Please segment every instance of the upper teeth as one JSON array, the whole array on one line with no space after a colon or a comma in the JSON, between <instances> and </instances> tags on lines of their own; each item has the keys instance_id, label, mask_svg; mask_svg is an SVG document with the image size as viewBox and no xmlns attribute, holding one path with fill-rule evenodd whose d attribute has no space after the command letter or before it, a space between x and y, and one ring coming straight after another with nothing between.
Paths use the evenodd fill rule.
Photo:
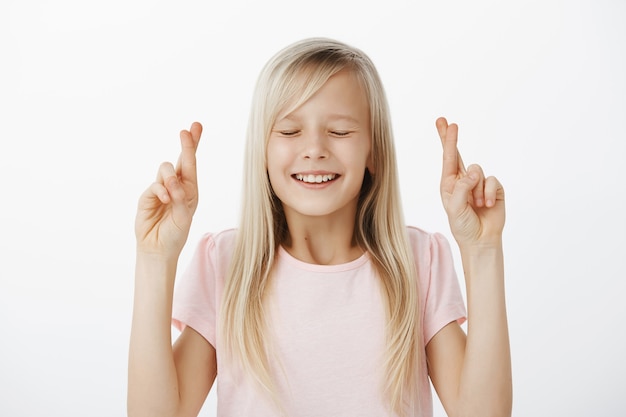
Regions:
<instances>
[{"instance_id":1,"label":"upper teeth","mask_svg":"<svg viewBox=\"0 0 626 417\"><path fill-rule=\"evenodd\" d=\"M309 183L319 183L326 182L332 180L336 177L336 174L313 175L313 174L306 175L300 174L296 174L295 177L299 180Z\"/></svg>"}]
</instances>

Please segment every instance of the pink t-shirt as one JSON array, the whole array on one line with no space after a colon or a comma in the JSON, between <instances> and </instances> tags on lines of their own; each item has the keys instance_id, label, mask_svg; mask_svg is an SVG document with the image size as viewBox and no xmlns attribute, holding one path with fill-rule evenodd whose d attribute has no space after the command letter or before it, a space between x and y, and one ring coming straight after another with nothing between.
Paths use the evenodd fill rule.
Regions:
<instances>
[{"instance_id":1,"label":"pink t-shirt","mask_svg":"<svg viewBox=\"0 0 626 417\"><path fill-rule=\"evenodd\" d=\"M385 351L385 306L378 277L367 253L349 263L338 265L316 265L299 261L280 248L278 254L267 302L269 317L268 339L275 356L271 361L271 370L285 415L290 417L337 416L367 416L378 417L389 414L380 390L384 367L381 360ZM230 230L216 234L206 234L200 242L189 267L177 284L174 301L173 324L179 329L190 326L202 335L217 349L218 417L274 417L281 413L238 367L226 362L217 326L224 284L237 232ZM448 243L442 235L428 233L409 226L408 231L418 269L420 302L423 324L424 343L428 342L443 326L455 320L461 323L465 320L465 308ZM432 401L423 345L421 351L423 373L420 377L420 405L409 416L432 417Z\"/></svg>"}]
</instances>

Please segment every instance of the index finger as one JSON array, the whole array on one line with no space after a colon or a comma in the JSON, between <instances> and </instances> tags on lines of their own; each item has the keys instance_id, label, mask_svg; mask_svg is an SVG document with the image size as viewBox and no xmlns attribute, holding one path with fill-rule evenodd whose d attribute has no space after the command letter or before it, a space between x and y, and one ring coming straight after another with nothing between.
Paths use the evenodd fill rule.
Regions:
<instances>
[{"instance_id":1,"label":"index finger","mask_svg":"<svg viewBox=\"0 0 626 417\"><path fill-rule=\"evenodd\" d=\"M196 162L196 152L202 131L202 126L199 122L194 122L189 130L183 130L180 132L181 152L176 167L176 173L183 178L196 181L197 177Z\"/></svg>"},{"instance_id":2,"label":"index finger","mask_svg":"<svg viewBox=\"0 0 626 417\"><path fill-rule=\"evenodd\" d=\"M443 148L443 159L442 176L447 176L466 175L466 169L457 147L458 139L458 127L455 123L448 125L446 118L441 117L436 120L436 125Z\"/></svg>"}]
</instances>

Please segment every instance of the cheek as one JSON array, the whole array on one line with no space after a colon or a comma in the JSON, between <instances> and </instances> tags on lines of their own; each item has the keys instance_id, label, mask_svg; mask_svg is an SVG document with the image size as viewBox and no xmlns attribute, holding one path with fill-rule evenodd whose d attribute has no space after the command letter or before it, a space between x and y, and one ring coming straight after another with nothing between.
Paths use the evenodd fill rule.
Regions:
<instances>
[{"instance_id":1,"label":"cheek","mask_svg":"<svg viewBox=\"0 0 626 417\"><path fill-rule=\"evenodd\" d=\"M369 168L373 165L369 146L364 145L362 146L356 147L349 150L346 154L348 157L348 162L351 166L358 167L364 167Z\"/></svg>"},{"instance_id":2,"label":"cheek","mask_svg":"<svg viewBox=\"0 0 626 417\"><path fill-rule=\"evenodd\" d=\"M268 172L271 172L276 170L277 162L277 160L273 151L272 153L270 148L268 148L268 150L266 158L266 168Z\"/></svg>"},{"instance_id":3,"label":"cheek","mask_svg":"<svg viewBox=\"0 0 626 417\"><path fill-rule=\"evenodd\" d=\"M287 144L280 140L270 140L267 147L266 156L268 170L277 173L282 172L283 174L289 171L297 157L297 149Z\"/></svg>"},{"instance_id":4,"label":"cheek","mask_svg":"<svg viewBox=\"0 0 626 417\"><path fill-rule=\"evenodd\" d=\"M281 155L285 152L279 146L273 146L270 141L267 148L267 171L270 183L273 188L275 188L278 186L283 173L285 170L285 155Z\"/></svg>"},{"instance_id":5,"label":"cheek","mask_svg":"<svg viewBox=\"0 0 626 417\"><path fill-rule=\"evenodd\" d=\"M267 173L268 171L268 178L271 186L275 189L280 186L279 185L279 181L280 177L278 171L274 170L268 168Z\"/></svg>"}]
</instances>

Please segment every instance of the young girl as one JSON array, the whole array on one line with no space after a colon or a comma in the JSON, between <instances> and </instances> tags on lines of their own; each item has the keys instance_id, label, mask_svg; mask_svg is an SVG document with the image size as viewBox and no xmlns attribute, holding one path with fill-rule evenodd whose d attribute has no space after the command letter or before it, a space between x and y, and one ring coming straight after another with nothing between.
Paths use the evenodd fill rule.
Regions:
<instances>
[{"instance_id":1,"label":"young girl","mask_svg":"<svg viewBox=\"0 0 626 417\"><path fill-rule=\"evenodd\" d=\"M195 154L202 128L197 122L180 135L182 150L177 165L162 163L156 180L140 197L136 222L137 250L135 298L129 361L128 412L130 416L196 416L217 376L219 416L432 416L429 376L449 416L505 416L511 414L511 371L505 306L503 260L501 236L505 217L503 188L494 177L485 177L479 165L464 167L457 150L457 126L441 118L435 123L444 148L440 195L462 258L468 298L468 334L461 329L465 311L449 247L443 236L405 226L400 205L396 162L388 109L382 85L372 62L359 50L329 39L308 39L285 48L266 64L257 83L247 138L241 227L203 236L187 271L173 292L178 258L187 238L198 199ZM183 331L172 348L170 322Z\"/></svg>"}]
</instances>

